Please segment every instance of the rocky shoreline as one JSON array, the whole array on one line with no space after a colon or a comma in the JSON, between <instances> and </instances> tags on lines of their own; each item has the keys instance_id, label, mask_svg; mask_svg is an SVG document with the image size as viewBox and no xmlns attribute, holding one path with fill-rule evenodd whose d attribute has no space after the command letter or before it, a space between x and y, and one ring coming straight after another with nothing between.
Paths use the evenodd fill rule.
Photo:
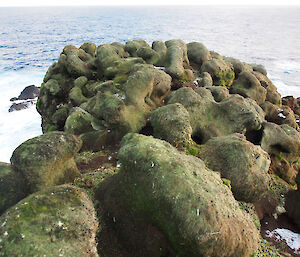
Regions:
<instances>
[{"instance_id":1,"label":"rocky shoreline","mask_svg":"<svg viewBox=\"0 0 300 257\"><path fill-rule=\"evenodd\" d=\"M29 140L17 147L11 158L11 164L0 163L0 256L120 256L125 257L144 256L155 257L196 256L291 256L284 247L277 249L260 236L260 221L269 216L276 217L284 213L300 227L299 189L300 149L299 120L300 110L300 98L286 97L282 98L262 65L250 64L209 51L202 43L194 42L186 44L182 40L156 41L150 46L143 40L133 40L122 44L117 42L98 46L92 43L85 43L79 48L69 45L64 48L57 62L50 66L41 85L37 108L42 118L43 135Z\"/></svg>"}]
</instances>

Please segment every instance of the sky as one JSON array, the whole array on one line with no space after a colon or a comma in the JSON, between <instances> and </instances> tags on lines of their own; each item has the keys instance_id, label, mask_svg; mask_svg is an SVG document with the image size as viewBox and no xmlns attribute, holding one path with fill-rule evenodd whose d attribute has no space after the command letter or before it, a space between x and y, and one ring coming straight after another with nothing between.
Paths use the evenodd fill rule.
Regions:
<instances>
[{"instance_id":1,"label":"sky","mask_svg":"<svg viewBox=\"0 0 300 257\"><path fill-rule=\"evenodd\" d=\"M243 0L245 1L237 0L147 0L143 1L139 0L109 0L111 1L103 0L86 0L82 1L66 0L10 0L8 1L4 0L0 0L0 7L7 6L69 6L92 5L295 5L300 6L300 0Z\"/></svg>"}]
</instances>

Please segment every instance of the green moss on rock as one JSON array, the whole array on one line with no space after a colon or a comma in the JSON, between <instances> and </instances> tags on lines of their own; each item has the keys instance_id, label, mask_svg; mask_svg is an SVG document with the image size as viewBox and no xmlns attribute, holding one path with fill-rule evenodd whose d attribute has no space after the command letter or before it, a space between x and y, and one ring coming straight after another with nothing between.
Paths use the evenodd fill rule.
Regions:
<instances>
[{"instance_id":1,"label":"green moss on rock","mask_svg":"<svg viewBox=\"0 0 300 257\"><path fill-rule=\"evenodd\" d=\"M97 193L98 198L107 212L115 218L116 222L115 226L118 231L123 230L123 236L127 235L127 243L130 243L130 231L126 231L126 227L122 227L123 222L126 217L119 215L124 207L128 213L133 214L136 220L142 219L158 228L164 235L178 256L219 256L223 255L230 256L249 256L256 250L258 237L258 233L251 220L244 216L228 187L224 185L218 174L206 168L202 161L194 157L182 154L169 144L160 140L136 134L127 134L122 141L122 146L119 152L119 157L122 164L119 174L115 176L106 184L102 185Z\"/></svg>"},{"instance_id":2,"label":"green moss on rock","mask_svg":"<svg viewBox=\"0 0 300 257\"><path fill-rule=\"evenodd\" d=\"M0 256L7 257L36 256L73 256L75 257L90 256L98 257L95 237L98 226L96 219L95 211L92 203L85 193L80 189L70 185L64 185L62 186L52 187L29 196L10 209L0 217L1 230L0 237Z\"/></svg>"},{"instance_id":3,"label":"green moss on rock","mask_svg":"<svg viewBox=\"0 0 300 257\"><path fill-rule=\"evenodd\" d=\"M31 193L40 190L41 190L48 186L59 185L67 182L71 182L80 175L73 158L76 153L80 150L82 143L76 136L60 132L51 132L46 134L27 140L15 149L11 158L12 168L24 177L29 185Z\"/></svg>"}]
</instances>

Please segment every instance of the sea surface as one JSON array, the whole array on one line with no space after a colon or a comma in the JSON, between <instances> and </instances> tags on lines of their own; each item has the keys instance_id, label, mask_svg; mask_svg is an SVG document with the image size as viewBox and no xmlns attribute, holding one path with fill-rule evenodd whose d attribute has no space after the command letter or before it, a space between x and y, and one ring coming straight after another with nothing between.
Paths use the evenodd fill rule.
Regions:
<instances>
[{"instance_id":1,"label":"sea surface","mask_svg":"<svg viewBox=\"0 0 300 257\"><path fill-rule=\"evenodd\" d=\"M8 162L14 149L25 140L41 134L40 117L36 111L34 105L25 110L14 112L7 112L11 104L10 98L17 96L27 86L33 84L39 87L48 67L56 60L65 45L72 44L78 47L85 42L94 42L98 45L118 41L124 43L129 40L143 38L150 44L155 40L183 39L185 42L198 41L206 45L208 49L216 51L223 55L234 57L246 62L262 64L267 68L269 76L283 96L288 95L300 96L300 7L220 7L199 6L181 7L162 6L164 7L54 7L0 8L0 128L0 161Z\"/></svg>"}]
</instances>

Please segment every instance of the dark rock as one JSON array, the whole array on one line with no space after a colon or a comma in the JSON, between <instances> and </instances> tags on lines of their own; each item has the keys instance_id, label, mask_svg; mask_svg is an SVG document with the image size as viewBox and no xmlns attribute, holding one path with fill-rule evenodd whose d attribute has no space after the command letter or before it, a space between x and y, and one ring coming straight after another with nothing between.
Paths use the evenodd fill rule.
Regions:
<instances>
[{"instance_id":1,"label":"dark rock","mask_svg":"<svg viewBox=\"0 0 300 257\"><path fill-rule=\"evenodd\" d=\"M297 98L297 99L292 96L286 96L282 98L282 104L287 106L292 109L295 114L300 115L300 98Z\"/></svg>"},{"instance_id":2,"label":"dark rock","mask_svg":"<svg viewBox=\"0 0 300 257\"><path fill-rule=\"evenodd\" d=\"M26 102L18 103L13 103L10 107L8 111L9 112L18 111L23 110L28 108L35 103L33 102L35 101L24 101Z\"/></svg>"},{"instance_id":3,"label":"dark rock","mask_svg":"<svg viewBox=\"0 0 300 257\"><path fill-rule=\"evenodd\" d=\"M34 99L39 96L40 90L40 88L35 86L36 85L32 85L25 87L18 97L11 98L10 101L23 100Z\"/></svg>"},{"instance_id":4,"label":"dark rock","mask_svg":"<svg viewBox=\"0 0 300 257\"><path fill-rule=\"evenodd\" d=\"M293 190L289 192L286 196L286 203L285 208L286 206L287 213L294 221L300 228L300 204L299 206L300 200L300 171L297 176L295 181L297 184L297 190Z\"/></svg>"},{"instance_id":5,"label":"dark rock","mask_svg":"<svg viewBox=\"0 0 300 257\"><path fill-rule=\"evenodd\" d=\"M35 86L36 85L29 85L31 86L27 86L21 93L18 97L18 100L22 100L33 99L39 96L40 88Z\"/></svg>"}]
</instances>

